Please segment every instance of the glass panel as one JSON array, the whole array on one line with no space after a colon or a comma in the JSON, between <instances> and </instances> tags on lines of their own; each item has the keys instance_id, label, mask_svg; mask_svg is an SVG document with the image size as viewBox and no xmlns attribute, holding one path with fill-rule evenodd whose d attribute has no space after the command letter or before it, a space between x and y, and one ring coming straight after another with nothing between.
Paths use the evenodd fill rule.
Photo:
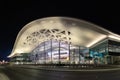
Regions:
<instances>
[{"instance_id":1,"label":"glass panel","mask_svg":"<svg viewBox=\"0 0 120 80\"><path fill-rule=\"evenodd\" d=\"M92 64L108 64L107 58L108 54L108 41L104 41L104 42L96 46L90 50L90 57L93 59L89 62Z\"/></svg>"},{"instance_id":2,"label":"glass panel","mask_svg":"<svg viewBox=\"0 0 120 80\"><path fill-rule=\"evenodd\" d=\"M68 43L63 41L61 41L60 44L60 59L61 63L68 63L69 61L69 48L68 50L69 46Z\"/></svg>"},{"instance_id":3,"label":"glass panel","mask_svg":"<svg viewBox=\"0 0 120 80\"><path fill-rule=\"evenodd\" d=\"M52 40L52 59L53 63L58 63L59 61L59 41L55 40Z\"/></svg>"}]
</instances>

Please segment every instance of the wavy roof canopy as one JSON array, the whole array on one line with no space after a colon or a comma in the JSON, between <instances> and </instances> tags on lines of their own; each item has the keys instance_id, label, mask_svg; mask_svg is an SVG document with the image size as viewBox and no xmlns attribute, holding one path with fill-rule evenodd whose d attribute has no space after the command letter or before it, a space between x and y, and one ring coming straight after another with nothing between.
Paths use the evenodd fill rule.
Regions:
<instances>
[{"instance_id":1,"label":"wavy roof canopy","mask_svg":"<svg viewBox=\"0 0 120 80\"><path fill-rule=\"evenodd\" d=\"M109 31L91 23L81 20L72 18L64 17L47 17L49 18L44 18L35 20L29 23L22 28L17 37L11 54L7 57L11 57L21 53L28 53L30 52L37 46L41 43L48 40L52 39L64 41L71 42L72 45L79 45L87 47L91 47L92 46L96 43L108 37L116 40L120 40L120 36L113 33Z\"/></svg>"}]
</instances>

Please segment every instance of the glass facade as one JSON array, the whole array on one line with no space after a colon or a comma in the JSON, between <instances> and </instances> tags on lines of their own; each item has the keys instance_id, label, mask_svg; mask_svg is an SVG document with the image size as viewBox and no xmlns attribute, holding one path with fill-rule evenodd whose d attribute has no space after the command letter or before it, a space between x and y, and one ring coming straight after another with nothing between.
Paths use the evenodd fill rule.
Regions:
<instances>
[{"instance_id":1,"label":"glass facade","mask_svg":"<svg viewBox=\"0 0 120 80\"><path fill-rule=\"evenodd\" d=\"M109 46L109 51L110 53L114 52L115 53L120 53L120 42L116 42L111 40L109 40L109 44L108 48ZM118 55L120 54L116 54Z\"/></svg>"},{"instance_id":2,"label":"glass facade","mask_svg":"<svg viewBox=\"0 0 120 80\"><path fill-rule=\"evenodd\" d=\"M106 40L104 41L98 45L90 49L90 57L92 57L92 62L95 64L120 64L120 53L119 55L120 51L120 42L115 41L111 40Z\"/></svg>"},{"instance_id":3,"label":"glass facade","mask_svg":"<svg viewBox=\"0 0 120 80\"><path fill-rule=\"evenodd\" d=\"M53 39L46 41L45 41L40 44L36 48L31 51L33 52L26 54L28 53L23 53L19 56L17 56L13 57L11 61L14 62L14 61L19 62L30 62L34 64L120 64L120 47L119 42L114 41L106 39L107 40L101 41L97 44L91 48L87 48L82 46L73 45L70 43L66 41L52 40Z\"/></svg>"},{"instance_id":4,"label":"glass facade","mask_svg":"<svg viewBox=\"0 0 120 80\"><path fill-rule=\"evenodd\" d=\"M31 62L31 60L29 58L29 53L22 53L19 55L17 55L11 59L11 62L17 62L14 64L26 64Z\"/></svg>"},{"instance_id":5,"label":"glass facade","mask_svg":"<svg viewBox=\"0 0 120 80\"><path fill-rule=\"evenodd\" d=\"M120 42L109 40L108 43L109 43L108 48L108 50L110 57L111 64L120 64Z\"/></svg>"},{"instance_id":6,"label":"glass facade","mask_svg":"<svg viewBox=\"0 0 120 80\"><path fill-rule=\"evenodd\" d=\"M89 49L81 46L78 46L72 45L66 41L50 40L48 41L46 41L42 43L38 46L31 52L29 56L30 56L30 61L31 59L33 63L42 64L46 63L50 63L59 64L57 63L66 64L70 63L73 64L80 64L78 63L84 64L88 62L86 57L89 56Z\"/></svg>"},{"instance_id":7,"label":"glass facade","mask_svg":"<svg viewBox=\"0 0 120 80\"><path fill-rule=\"evenodd\" d=\"M108 64L109 63L108 58L108 40L105 41L90 49L90 57L92 58L92 62L95 64Z\"/></svg>"}]
</instances>

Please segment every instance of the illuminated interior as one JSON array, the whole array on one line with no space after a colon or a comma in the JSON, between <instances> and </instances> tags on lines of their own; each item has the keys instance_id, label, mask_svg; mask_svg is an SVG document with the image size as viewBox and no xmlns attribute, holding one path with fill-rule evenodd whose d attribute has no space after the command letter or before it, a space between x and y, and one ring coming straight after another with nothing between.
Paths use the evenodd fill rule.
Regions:
<instances>
[{"instance_id":1,"label":"illuminated interior","mask_svg":"<svg viewBox=\"0 0 120 80\"><path fill-rule=\"evenodd\" d=\"M74 46L70 44L69 43L64 41L50 40L51 41L46 41L42 43L33 50L31 54L30 52L30 60L31 60L35 63L41 64L46 63L52 63L50 62L55 63L60 63L58 62L63 63L70 63L68 62L72 63L76 63L76 64L80 62L81 64L84 63L85 63L85 58L83 57L87 57L87 56L89 52L90 51L86 48L81 46L82 47L78 46Z\"/></svg>"}]
</instances>

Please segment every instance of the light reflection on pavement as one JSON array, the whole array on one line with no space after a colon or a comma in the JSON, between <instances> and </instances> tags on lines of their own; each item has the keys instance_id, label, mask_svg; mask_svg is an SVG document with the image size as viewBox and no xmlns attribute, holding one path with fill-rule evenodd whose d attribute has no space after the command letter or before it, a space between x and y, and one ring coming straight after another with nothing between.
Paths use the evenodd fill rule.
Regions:
<instances>
[{"instance_id":1,"label":"light reflection on pavement","mask_svg":"<svg viewBox=\"0 0 120 80\"><path fill-rule=\"evenodd\" d=\"M1 73L0 74L0 80L10 80L5 74Z\"/></svg>"},{"instance_id":2,"label":"light reflection on pavement","mask_svg":"<svg viewBox=\"0 0 120 80\"><path fill-rule=\"evenodd\" d=\"M0 80L120 80L120 70L116 70L104 71L59 71L40 69L35 69L29 68L17 67L11 66L13 67L6 67L0 68Z\"/></svg>"},{"instance_id":3,"label":"light reflection on pavement","mask_svg":"<svg viewBox=\"0 0 120 80\"><path fill-rule=\"evenodd\" d=\"M0 67L0 80L10 80L3 72L2 74L2 69L5 67L1 66Z\"/></svg>"}]
</instances>

